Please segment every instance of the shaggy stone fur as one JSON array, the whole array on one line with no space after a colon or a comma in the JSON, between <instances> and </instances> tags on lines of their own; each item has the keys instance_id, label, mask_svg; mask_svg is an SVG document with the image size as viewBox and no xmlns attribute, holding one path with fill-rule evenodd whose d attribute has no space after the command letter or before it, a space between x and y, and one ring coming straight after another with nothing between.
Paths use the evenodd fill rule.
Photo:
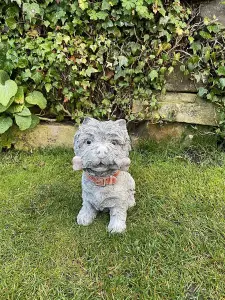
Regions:
<instances>
[{"instance_id":1,"label":"shaggy stone fur","mask_svg":"<svg viewBox=\"0 0 225 300\"><path fill-rule=\"evenodd\" d=\"M130 164L129 153L130 149L130 141L126 127L126 120L108 121L101 122L91 118L86 118L76 134L74 141L74 148L76 155L73 159L73 166L74 170L83 169L82 184L82 191L83 205L77 217L77 223L85 226L91 224L95 218L98 212L107 209L110 213L110 222L108 226L108 231L112 233L120 233L125 231L126 227L127 209L135 205L134 192L135 194L135 183L131 175L127 172ZM116 178L116 183L112 185L99 186L87 176L93 176L99 178L113 176L117 170L121 170Z\"/></svg>"}]
</instances>

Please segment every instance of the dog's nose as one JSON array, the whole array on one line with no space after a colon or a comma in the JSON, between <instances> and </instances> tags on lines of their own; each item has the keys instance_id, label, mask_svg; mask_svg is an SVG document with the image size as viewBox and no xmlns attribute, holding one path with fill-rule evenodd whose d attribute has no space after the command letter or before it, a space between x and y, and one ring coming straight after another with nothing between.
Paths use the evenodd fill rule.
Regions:
<instances>
[{"instance_id":1,"label":"dog's nose","mask_svg":"<svg viewBox=\"0 0 225 300\"><path fill-rule=\"evenodd\" d=\"M97 152L96 150L97 155L100 159L105 157L108 153L108 150L106 146L101 145L101 146L98 147Z\"/></svg>"}]
</instances>

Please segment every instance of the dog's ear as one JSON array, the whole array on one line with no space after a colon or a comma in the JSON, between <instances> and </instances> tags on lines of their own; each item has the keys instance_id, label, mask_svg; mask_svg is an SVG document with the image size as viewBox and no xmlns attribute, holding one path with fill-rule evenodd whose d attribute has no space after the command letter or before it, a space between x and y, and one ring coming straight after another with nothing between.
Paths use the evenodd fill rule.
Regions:
<instances>
[{"instance_id":1,"label":"dog's ear","mask_svg":"<svg viewBox=\"0 0 225 300\"><path fill-rule=\"evenodd\" d=\"M126 120L122 119L120 119L114 122L122 128L122 129L126 130Z\"/></svg>"},{"instance_id":2,"label":"dog's ear","mask_svg":"<svg viewBox=\"0 0 225 300\"><path fill-rule=\"evenodd\" d=\"M95 119L90 117L85 117L82 123L83 124L85 125L91 122L97 122L99 121Z\"/></svg>"}]
</instances>

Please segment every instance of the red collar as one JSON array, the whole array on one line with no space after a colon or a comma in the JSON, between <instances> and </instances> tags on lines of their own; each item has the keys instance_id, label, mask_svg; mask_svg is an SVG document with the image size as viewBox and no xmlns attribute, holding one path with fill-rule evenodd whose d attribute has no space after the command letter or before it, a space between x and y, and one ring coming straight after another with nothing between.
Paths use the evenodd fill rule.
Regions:
<instances>
[{"instance_id":1,"label":"red collar","mask_svg":"<svg viewBox=\"0 0 225 300\"><path fill-rule=\"evenodd\" d=\"M103 187L107 185L114 185L117 181L117 176L119 175L120 171L119 169L118 171L117 171L112 175L108 177L104 177L92 176L87 173L86 172L86 177L91 181L95 183L97 186L101 186Z\"/></svg>"}]
</instances>

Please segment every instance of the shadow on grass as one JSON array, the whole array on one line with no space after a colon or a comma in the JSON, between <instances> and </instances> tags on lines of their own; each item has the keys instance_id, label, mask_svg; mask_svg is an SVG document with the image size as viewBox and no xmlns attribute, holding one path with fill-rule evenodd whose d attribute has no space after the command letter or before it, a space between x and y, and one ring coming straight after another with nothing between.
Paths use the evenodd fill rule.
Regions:
<instances>
[{"instance_id":1,"label":"shadow on grass","mask_svg":"<svg viewBox=\"0 0 225 300\"><path fill-rule=\"evenodd\" d=\"M30 215L32 217L36 217L44 215L48 215L52 214L56 215L59 213L64 215L67 217L71 217L78 213L80 207L82 203L81 194L81 189L77 186L70 186L64 183L56 182L58 183L43 184L38 186L30 202L30 206L25 209Z\"/></svg>"}]
</instances>

